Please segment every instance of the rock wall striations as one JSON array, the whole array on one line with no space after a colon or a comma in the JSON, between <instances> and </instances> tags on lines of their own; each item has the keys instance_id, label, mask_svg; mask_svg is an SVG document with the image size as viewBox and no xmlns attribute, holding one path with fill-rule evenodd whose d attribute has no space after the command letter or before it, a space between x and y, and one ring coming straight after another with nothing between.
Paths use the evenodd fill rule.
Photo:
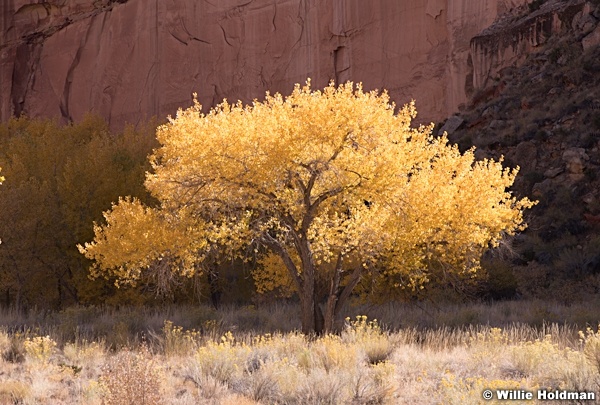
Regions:
<instances>
[{"instance_id":1,"label":"rock wall striations","mask_svg":"<svg viewBox=\"0 0 600 405\"><path fill-rule=\"evenodd\" d=\"M386 0L142 0L3 0L0 5L0 120L24 112L31 116L58 116L65 120L77 120L88 111L103 115L113 128L157 116L161 118L191 104L192 92L197 92L202 105L211 106L225 98L247 102L262 97L267 89L288 93L294 85L311 77L315 86L322 87L329 81L362 81L366 89L387 88L395 103L402 104L416 98L420 121L440 120L457 110L459 104L464 103L473 84L483 82L478 71L474 78L474 59L468 56L475 49L479 63L483 40L470 41L503 14L524 4L528 0L430 0L408 1Z\"/></svg>"},{"instance_id":2,"label":"rock wall striations","mask_svg":"<svg viewBox=\"0 0 600 405\"><path fill-rule=\"evenodd\" d=\"M563 30L576 30L583 31L584 35L589 34L585 30L586 23L590 28L596 25L588 18L592 18L590 14L594 8L587 0L548 0L540 6L540 8L524 15L514 14L506 14L471 40L471 63L473 67L473 89L467 89L467 94L471 90L485 88L489 86L499 77L498 73L502 69L509 66L520 65L533 49L542 45L553 35L559 33Z\"/></svg>"}]
</instances>

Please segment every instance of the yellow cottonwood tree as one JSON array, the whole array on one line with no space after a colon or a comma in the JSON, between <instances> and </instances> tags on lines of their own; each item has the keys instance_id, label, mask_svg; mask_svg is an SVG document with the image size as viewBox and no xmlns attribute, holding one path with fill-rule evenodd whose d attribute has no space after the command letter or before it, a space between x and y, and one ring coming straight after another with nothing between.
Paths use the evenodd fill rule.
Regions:
<instances>
[{"instance_id":1,"label":"yellow cottonwood tree","mask_svg":"<svg viewBox=\"0 0 600 405\"><path fill-rule=\"evenodd\" d=\"M106 224L95 226L95 240L79 248L88 258L96 260L94 272L117 275L128 282L137 279L139 271L166 260L171 270L190 274L214 251L244 254L267 251L262 272L257 276L259 290L267 290L278 284L289 283L300 299L303 333L329 331L350 294L362 278L370 274L400 275L398 286L417 286L427 280L429 266L435 261L455 272L475 272L484 249L496 245L503 236L524 229L522 210L533 205L528 199L516 200L508 191L518 171L503 168L500 162L490 160L476 161L472 150L461 155L457 147L448 144L446 137L431 137L431 127L410 128L410 124L416 113L413 103L396 112L386 93L364 92L359 84L330 85L321 91L311 90L309 80L305 86L297 85L290 96L271 95L250 105L223 103L204 115L198 102L156 130L161 147L150 157L154 173L147 174L146 187L161 204L150 209L133 200L122 200L105 214Z\"/></svg>"}]
</instances>

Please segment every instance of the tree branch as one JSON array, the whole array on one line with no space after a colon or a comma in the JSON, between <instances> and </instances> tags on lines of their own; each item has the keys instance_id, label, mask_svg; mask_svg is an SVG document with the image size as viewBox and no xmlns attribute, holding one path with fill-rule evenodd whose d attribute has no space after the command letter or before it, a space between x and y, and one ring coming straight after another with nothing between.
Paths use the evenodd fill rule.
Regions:
<instances>
[{"instance_id":1,"label":"tree branch","mask_svg":"<svg viewBox=\"0 0 600 405\"><path fill-rule=\"evenodd\" d=\"M358 264L353 271L348 282L339 295L336 305L335 312L336 316L339 312L339 311L349 297L351 293L354 289L360 280L361 276L363 272L363 268L362 264Z\"/></svg>"},{"instance_id":2,"label":"tree branch","mask_svg":"<svg viewBox=\"0 0 600 405\"><path fill-rule=\"evenodd\" d=\"M283 261L291 275L296 285L299 295L302 291L302 279L299 274L298 270L292 259L286 249L275 239L266 233L261 239L262 243L263 243L275 253L279 255Z\"/></svg>"},{"instance_id":3,"label":"tree branch","mask_svg":"<svg viewBox=\"0 0 600 405\"><path fill-rule=\"evenodd\" d=\"M330 292L330 296L335 296L337 300L339 286L341 279L343 259L343 256L341 252L338 255L334 272L334 277L331 283Z\"/></svg>"}]
</instances>

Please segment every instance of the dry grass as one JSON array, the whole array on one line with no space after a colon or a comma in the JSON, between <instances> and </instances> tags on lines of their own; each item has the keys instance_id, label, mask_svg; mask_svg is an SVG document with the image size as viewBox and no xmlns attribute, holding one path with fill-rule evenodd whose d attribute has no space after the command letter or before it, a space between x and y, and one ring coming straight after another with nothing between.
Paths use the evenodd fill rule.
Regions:
<instances>
[{"instance_id":1,"label":"dry grass","mask_svg":"<svg viewBox=\"0 0 600 405\"><path fill-rule=\"evenodd\" d=\"M149 328L136 330L146 319L136 318L137 326L123 322L132 315L115 314L117 321L111 325L103 314L98 317L105 331L122 322L130 332L119 337L123 347L115 343L110 335L101 336L88 333L76 333L41 323L19 328L6 327L0 334L0 403L41 404L322 404L480 404L483 389L520 389L532 391L542 387L595 392L600 389L600 335L596 328L543 323L540 327L513 322L500 327L477 324L425 327L418 324L392 329L364 316L347 319L345 329L339 334L310 339L295 331L263 333L261 324L247 330L223 331L229 322L235 322L236 310L228 309L223 318L201 319L184 327L163 318L157 311L147 312ZM513 303L504 307L472 305L456 311L453 316L459 316L461 311L490 319L513 316ZM253 313L258 320L265 316L260 310L247 308L240 312L244 321ZM184 319L183 313L170 309L168 315L175 319ZM546 312L562 313L567 308L545 307ZM387 326L399 321L394 318L384 317ZM386 308L378 308L379 313L385 316Z\"/></svg>"}]
</instances>

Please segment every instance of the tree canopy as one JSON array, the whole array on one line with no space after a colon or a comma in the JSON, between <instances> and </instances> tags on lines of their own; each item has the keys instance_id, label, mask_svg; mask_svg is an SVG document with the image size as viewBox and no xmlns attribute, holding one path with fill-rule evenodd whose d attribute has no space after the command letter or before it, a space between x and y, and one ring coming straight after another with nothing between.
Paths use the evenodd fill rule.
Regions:
<instances>
[{"instance_id":1,"label":"tree canopy","mask_svg":"<svg viewBox=\"0 0 600 405\"><path fill-rule=\"evenodd\" d=\"M417 115L413 102L396 112L386 92L366 92L353 82L312 91L309 80L304 86L297 85L288 97L267 94L265 100L249 105L222 103L205 115L197 102L157 129L158 148L150 158L153 171L146 176L145 187L159 203L149 207L132 198L122 198L104 215L106 223L94 225L95 239L79 247L81 252L95 261L92 273L116 276L123 282L135 282L143 271L159 269L166 283L173 272L188 275L201 271L208 260L229 256L258 259L260 265L255 271L259 292L284 285L300 298L303 332L330 330L347 299L361 280L374 286L392 277L395 288L415 288L427 281L430 266L444 266L445 271L467 274L477 271L482 253L503 238L524 228L522 212L533 204L527 199L516 200L507 189L512 185L518 170L503 168L501 162L490 160L475 161L473 149L462 153L443 136L431 136L432 126L411 128L411 119Z\"/></svg>"},{"instance_id":2,"label":"tree canopy","mask_svg":"<svg viewBox=\"0 0 600 405\"><path fill-rule=\"evenodd\" d=\"M47 119L14 118L0 125L0 166L9 180L2 185L0 204L0 284L2 305L52 307L56 308L75 303L87 304L113 301L120 297L134 294L117 290L103 280L92 282L88 277L89 261L79 254L76 248L76 243L93 237L90 222L102 219L102 214L121 194L128 193L146 200L147 193L143 185L145 171L150 168L146 158L155 144L152 124L137 131L130 127L117 134L110 133L107 123L103 119L89 115L77 124L62 125Z\"/></svg>"}]
</instances>

